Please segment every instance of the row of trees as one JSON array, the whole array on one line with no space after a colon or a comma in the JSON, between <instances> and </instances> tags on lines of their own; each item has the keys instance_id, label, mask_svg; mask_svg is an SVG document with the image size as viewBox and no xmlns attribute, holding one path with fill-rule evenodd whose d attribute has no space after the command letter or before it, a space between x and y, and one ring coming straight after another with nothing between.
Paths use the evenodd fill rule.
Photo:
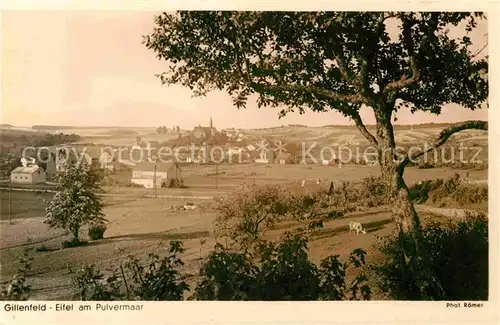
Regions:
<instances>
[{"instance_id":1,"label":"row of trees","mask_svg":"<svg viewBox=\"0 0 500 325\"><path fill-rule=\"evenodd\" d=\"M170 131L169 130L166 126L161 126L157 128L156 131L157 134L166 134ZM172 133L180 133L180 127L178 126L174 126L172 129Z\"/></svg>"}]
</instances>

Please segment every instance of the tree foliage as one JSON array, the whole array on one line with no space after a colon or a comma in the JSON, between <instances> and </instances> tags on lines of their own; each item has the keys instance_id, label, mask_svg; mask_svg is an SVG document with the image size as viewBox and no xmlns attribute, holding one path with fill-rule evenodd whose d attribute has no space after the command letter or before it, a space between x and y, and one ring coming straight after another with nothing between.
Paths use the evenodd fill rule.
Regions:
<instances>
[{"instance_id":1,"label":"tree foliage","mask_svg":"<svg viewBox=\"0 0 500 325\"><path fill-rule=\"evenodd\" d=\"M261 186L244 184L227 195L223 195L219 196L214 199L214 207L217 213L216 221L214 222L216 235L222 237L229 237L237 243L244 247L248 248L257 242L268 229L280 221L284 219L289 209L290 193L284 186L276 185L267 185Z\"/></svg>"},{"instance_id":2,"label":"tree foliage","mask_svg":"<svg viewBox=\"0 0 500 325\"><path fill-rule=\"evenodd\" d=\"M366 277L360 273L349 282L348 278L351 270L361 268L365 263L365 252L359 249L354 251L350 254L348 262L342 262L337 254L323 259L319 267L310 261L308 256L307 237L296 234L287 234L282 242L277 243L265 241L259 244L258 253L258 260L247 252L227 252L221 245L217 245L215 250L208 258L200 270L200 278L195 291L195 298L199 300L315 300L369 300L372 292L366 283Z\"/></svg>"},{"instance_id":3,"label":"tree foliage","mask_svg":"<svg viewBox=\"0 0 500 325\"><path fill-rule=\"evenodd\" d=\"M393 217L401 231L419 231L420 223L413 206L408 199L408 190L403 177L404 168L410 162L426 152L397 153L392 120L399 110L422 111L440 114L443 105L451 103L459 104L472 110L482 107L488 96L488 56L482 58L473 52L470 33L484 17L484 13L451 12L286 12L182 11L171 14L166 13L156 16L152 33L144 37L144 45L156 54L158 59L168 61L169 69L157 75L163 84L180 84L190 88L195 95L202 96L213 90L222 90L230 95L235 106L244 108L251 96L256 96L258 106L280 107L280 117L295 110L302 114L307 110L322 112L334 110L353 120L361 133L375 148L384 181L388 184L389 196L394 202ZM430 147L439 147L454 133L467 129L487 129L487 121L466 121L444 129ZM359 113L362 106L372 108L376 121L376 130L373 134L366 127ZM457 38L449 31L453 28L464 33Z\"/></svg>"},{"instance_id":4,"label":"tree foliage","mask_svg":"<svg viewBox=\"0 0 500 325\"><path fill-rule=\"evenodd\" d=\"M379 286L381 290L388 293L393 299L402 300L488 300L488 220L484 215L474 216L469 215L465 219L458 222L443 224L434 221L422 229L422 237L419 242L421 253L419 259L407 253L415 249L413 240L406 233L400 233L393 237L385 237L379 248L385 258L373 268L379 276Z\"/></svg>"},{"instance_id":5,"label":"tree foliage","mask_svg":"<svg viewBox=\"0 0 500 325\"><path fill-rule=\"evenodd\" d=\"M53 199L47 204L46 211L46 223L51 227L64 229L73 235L75 242L79 242L79 230L83 225L90 224L103 224L106 220L102 211L102 204L95 192L100 189L100 185L101 175L91 170L85 164L78 164L60 173L57 177L58 184Z\"/></svg>"},{"instance_id":6,"label":"tree foliage","mask_svg":"<svg viewBox=\"0 0 500 325\"><path fill-rule=\"evenodd\" d=\"M185 264L179 256L184 250L181 242L177 241L171 241L167 256L161 257L156 254L149 254L148 264L144 265L142 261L134 256L130 256L126 262L115 268L113 268L107 276L93 265L88 265L81 268L72 280L76 296L81 300L145 300L149 301L168 300L183 300L185 292L190 290L189 286L184 280L184 276L178 269Z\"/></svg>"},{"instance_id":7,"label":"tree foliage","mask_svg":"<svg viewBox=\"0 0 500 325\"><path fill-rule=\"evenodd\" d=\"M306 109L317 111L337 110L361 124L358 112L361 105L369 106L390 117L393 111L406 107L439 114L444 103L456 103L475 110L487 99L488 85L485 75L488 68L486 59L477 60L471 50L472 43L469 33L485 15L479 13L427 12L281 12L182 11L174 14L163 13L155 18L155 30L144 38L145 45L157 54L157 58L170 62L170 69L158 75L164 84L181 84L190 88L200 96L214 89L225 90L230 94L236 107L244 107L250 95L257 94L259 106L286 106L281 114L297 109L302 113ZM459 38L453 37L448 30L454 26L466 32ZM396 36L389 31L388 25L399 26Z\"/></svg>"}]
</instances>

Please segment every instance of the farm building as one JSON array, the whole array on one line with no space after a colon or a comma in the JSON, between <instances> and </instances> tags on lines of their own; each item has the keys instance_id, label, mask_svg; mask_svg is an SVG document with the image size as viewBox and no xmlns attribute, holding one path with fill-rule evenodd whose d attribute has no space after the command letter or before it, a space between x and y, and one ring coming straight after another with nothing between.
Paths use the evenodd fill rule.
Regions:
<instances>
[{"instance_id":1,"label":"farm building","mask_svg":"<svg viewBox=\"0 0 500 325\"><path fill-rule=\"evenodd\" d=\"M55 175L57 173L56 164L56 156L53 151L49 150L51 148L41 147L34 150L28 150L23 153L25 158L31 160L32 164L36 165L43 168L46 174L47 179L48 178Z\"/></svg>"},{"instance_id":2,"label":"farm building","mask_svg":"<svg viewBox=\"0 0 500 325\"><path fill-rule=\"evenodd\" d=\"M173 180L180 181L182 177L181 171L179 165L176 163L160 163L144 162L140 162L133 168L131 182L140 185L144 185L144 183L151 183L152 188L156 177L160 177L160 186L164 187L168 187Z\"/></svg>"},{"instance_id":3,"label":"farm building","mask_svg":"<svg viewBox=\"0 0 500 325\"><path fill-rule=\"evenodd\" d=\"M110 151L110 150L103 147L86 147L81 150L78 154L83 155L83 159L81 161L85 163L92 168L113 170L115 166L113 163L115 161L114 156L114 151Z\"/></svg>"},{"instance_id":4,"label":"farm building","mask_svg":"<svg viewBox=\"0 0 500 325\"><path fill-rule=\"evenodd\" d=\"M23 166L15 168L11 173L11 182L18 184L33 184L44 183L46 180L46 174L43 169L36 165L32 165L28 166Z\"/></svg>"},{"instance_id":5,"label":"farm building","mask_svg":"<svg viewBox=\"0 0 500 325\"><path fill-rule=\"evenodd\" d=\"M132 183L143 186L146 188L157 188L164 187L166 183L163 183L163 179L162 176L156 176L156 181L154 176L146 175L145 175L140 178L132 178L131 181Z\"/></svg>"}]
</instances>

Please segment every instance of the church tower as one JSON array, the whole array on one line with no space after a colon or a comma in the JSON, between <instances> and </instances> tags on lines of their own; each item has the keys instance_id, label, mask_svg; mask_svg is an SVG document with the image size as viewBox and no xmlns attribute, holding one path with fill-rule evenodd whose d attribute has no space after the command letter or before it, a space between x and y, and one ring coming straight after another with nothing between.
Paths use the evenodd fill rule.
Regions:
<instances>
[{"instance_id":1,"label":"church tower","mask_svg":"<svg viewBox=\"0 0 500 325\"><path fill-rule=\"evenodd\" d=\"M213 137L214 134L213 123L212 118L211 116L210 119L210 132Z\"/></svg>"}]
</instances>

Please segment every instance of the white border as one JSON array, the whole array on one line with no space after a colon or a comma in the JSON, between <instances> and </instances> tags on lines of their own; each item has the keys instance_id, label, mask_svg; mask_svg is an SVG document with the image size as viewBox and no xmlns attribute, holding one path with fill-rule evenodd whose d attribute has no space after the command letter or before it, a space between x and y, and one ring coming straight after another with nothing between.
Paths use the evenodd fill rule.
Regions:
<instances>
[{"instance_id":1,"label":"white border","mask_svg":"<svg viewBox=\"0 0 500 325\"><path fill-rule=\"evenodd\" d=\"M4 313L4 302L0 304L0 324L152 324L281 324L286 325L305 324L386 324L390 323L433 324L499 324L498 312L499 302L498 260L499 200L490 199L490 298L483 308L445 308L446 302L393 302L389 301L355 302L285 302L281 303L237 302L138 302L144 305L143 310L138 312L129 311L115 312L34 312ZM495 30L500 31L500 8L498 2L452 0L446 1L389 1L385 0L363 1L321 1L313 0L303 1L277 0L261 1L228 1L202 0L198 1L110 0L51 0L0 0L0 10L94 10L163 11L183 9L284 10L332 10L357 11L362 10L385 11L488 11L490 64L489 71L490 89L500 89L498 78L499 37ZM500 135L498 104L497 93L490 90L489 129L489 176L490 198L498 197L500 156L495 149ZM55 306L56 302L31 301L35 303L47 303L47 306ZM80 302L68 302L78 308ZM126 302L111 304L132 304ZM98 303L89 303L94 307Z\"/></svg>"}]
</instances>

